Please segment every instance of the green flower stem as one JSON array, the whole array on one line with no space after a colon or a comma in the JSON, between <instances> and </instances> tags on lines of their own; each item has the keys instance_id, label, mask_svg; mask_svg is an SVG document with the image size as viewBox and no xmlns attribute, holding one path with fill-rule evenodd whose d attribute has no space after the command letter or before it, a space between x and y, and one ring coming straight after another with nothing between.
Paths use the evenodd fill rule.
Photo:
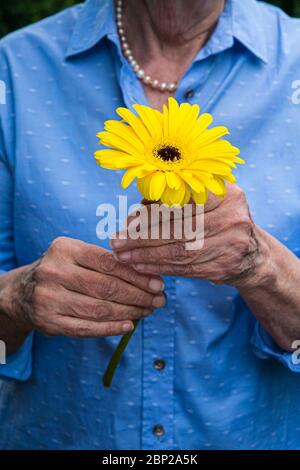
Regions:
<instances>
[{"instance_id":1,"label":"green flower stem","mask_svg":"<svg viewBox=\"0 0 300 470\"><path fill-rule=\"evenodd\" d=\"M114 374L119 364L123 354L130 340L138 325L140 320L133 321L134 325L133 330L123 336L120 341L108 365L104 374L102 382L105 387L110 387L111 385Z\"/></svg>"}]
</instances>

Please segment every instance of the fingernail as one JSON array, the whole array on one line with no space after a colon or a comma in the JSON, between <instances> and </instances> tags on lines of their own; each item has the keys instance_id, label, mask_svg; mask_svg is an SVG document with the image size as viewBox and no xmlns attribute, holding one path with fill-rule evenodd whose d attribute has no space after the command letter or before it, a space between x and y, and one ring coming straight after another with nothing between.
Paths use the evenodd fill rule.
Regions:
<instances>
[{"instance_id":1,"label":"fingernail","mask_svg":"<svg viewBox=\"0 0 300 470\"><path fill-rule=\"evenodd\" d=\"M128 332L132 331L133 330L133 326L132 323L125 323L122 328L125 333Z\"/></svg>"},{"instance_id":2,"label":"fingernail","mask_svg":"<svg viewBox=\"0 0 300 470\"><path fill-rule=\"evenodd\" d=\"M129 261L131 258L131 253L127 251L120 253L117 254L118 259L122 261Z\"/></svg>"},{"instance_id":3,"label":"fingernail","mask_svg":"<svg viewBox=\"0 0 300 470\"><path fill-rule=\"evenodd\" d=\"M111 247L114 249L119 249L127 245L127 240L123 239L112 239L110 242Z\"/></svg>"},{"instance_id":4,"label":"fingernail","mask_svg":"<svg viewBox=\"0 0 300 470\"><path fill-rule=\"evenodd\" d=\"M164 297L162 296L158 296L154 297L154 298L152 303L153 307L159 308L165 306L165 304L166 302Z\"/></svg>"},{"instance_id":5,"label":"fingernail","mask_svg":"<svg viewBox=\"0 0 300 470\"><path fill-rule=\"evenodd\" d=\"M164 290L164 282L158 279L151 279L149 283L149 288L152 290L156 292L160 292Z\"/></svg>"}]
</instances>

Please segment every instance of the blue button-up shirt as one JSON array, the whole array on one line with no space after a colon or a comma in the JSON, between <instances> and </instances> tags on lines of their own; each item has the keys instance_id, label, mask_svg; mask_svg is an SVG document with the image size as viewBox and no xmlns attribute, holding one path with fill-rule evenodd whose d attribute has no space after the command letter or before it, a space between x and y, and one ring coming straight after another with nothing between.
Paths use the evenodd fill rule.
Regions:
<instances>
[{"instance_id":1,"label":"blue button-up shirt","mask_svg":"<svg viewBox=\"0 0 300 470\"><path fill-rule=\"evenodd\" d=\"M167 307L157 310L139 326L126 352L111 389L103 389L101 377L119 338L81 339L51 338L35 332L0 368L0 448L7 449L300 449L300 368L294 356L280 349L256 320L236 290L229 286L215 286L207 280L166 277ZM0 78L6 85L6 104L1 103L0 164L0 267L3 272L34 261L42 255L54 238L61 235L76 238L108 248L108 241L97 238L97 207L104 202L117 205L120 188L121 172L111 172L98 167L92 157L97 145L96 132L102 129L104 120L116 118L115 107L147 102L144 90L121 53L111 0L90 0L8 36L1 41ZM240 148L248 164L238 169L238 182L245 191L255 222L276 237L298 256L300 251L299 219L300 215L300 109L296 104L292 82L300 77L300 22L289 18L277 9L254 0L229 0L211 38L198 54L180 82L176 95L179 102L189 100L215 116L215 124L227 125L231 131L231 141ZM137 188L133 186L127 193L131 204L141 201ZM162 371L153 367L156 359L163 359L167 365ZM166 432L158 437L152 429L158 423Z\"/></svg>"}]
</instances>

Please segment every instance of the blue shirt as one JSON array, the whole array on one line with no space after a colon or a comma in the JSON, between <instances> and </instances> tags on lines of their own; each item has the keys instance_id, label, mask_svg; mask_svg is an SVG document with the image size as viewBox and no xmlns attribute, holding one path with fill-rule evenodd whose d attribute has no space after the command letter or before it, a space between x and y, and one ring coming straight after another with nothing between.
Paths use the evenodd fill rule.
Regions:
<instances>
[{"instance_id":1,"label":"blue shirt","mask_svg":"<svg viewBox=\"0 0 300 470\"><path fill-rule=\"evenodd\" d=\"M50 338L35 332L0 368L0 448L8 449L300 449L300 368L290 354L280 349L256 320L236 290L229 286L217 286L205 280L166 277L168 304L144 321L135 334L115 378L112 389L104 389L101 382L103 372L119 338L84 339ZM63 235L108 247L108 242L96 238L97 206L102 203L116 204L118 195L124 194L120 187L121 174L99 168L92 157L97 145L96 132L102 129L105 119L116 118L115 107L130 106L135 102L148 104L142 87L121 53L111 0L90 0L8 36L1 41L0 78L6 85L6 104L1 104L0 166L0 267L3 272L34 261L41 256L55 237ZM240 148L248 164L238 169L238 183L245 190L255 222L276 237L298 256L300 251L300 131L300 108L294 104L292 84L300 74L300 22L289 18L278 9L254 0L228 0L214 33L181 80L176 96L179 102L199 103L203 111L213 113L216 124L227 125L231 131L231 141ZM127 192L130 205L141 200L137 188L133 187ZM164 427L165 433L158 438L152 430L157 423ZM163 359L167 366L159 372L154 366L155 359Z\"/></svg>"}]
</instances>

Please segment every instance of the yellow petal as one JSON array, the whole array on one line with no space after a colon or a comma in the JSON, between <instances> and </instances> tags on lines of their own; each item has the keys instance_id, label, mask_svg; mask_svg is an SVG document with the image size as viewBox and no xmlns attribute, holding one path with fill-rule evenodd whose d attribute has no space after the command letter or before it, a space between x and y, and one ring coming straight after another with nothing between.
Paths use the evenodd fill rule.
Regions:
<instances>
[{"instance_id":1,"label":"yellow petal","mask_svg":"<svg viewBox=\"0 0 300 470\"><path fill-rule=\"evenodd\" d=\"M222 176L224 180L232 184L234 184L236 181L236 177L232 174L226 174L228 175L224 175Z\"/></svg>"},{"instance_id":2,"label":"yellow petal","mask_svg":"<svg viewBox=\"0 0 300 470\"><path fill-rule=\"evenodd\" d=\"M94 153L95 157L99 165L105 168L112 169L125 169L134 166L140 165L143 163L139 159L131 155L121 152L114 150L102 149L104 150L99 150Z\"/></svg>"},{"instance_id":3,"label":"yellow petal","mask_svg":"<svg viewBox=\"0 0 300 470\"><path fill-rule=\"evenodd\" d=\"M124 121L128 123L136 134L142 141L142 142L146 142L149 138L150 135L140 118L133 113L129 109L120 107L116 111L119 116L121 116Z\"/></svg>"},{"instance_id":4,"label":"yellow petal","mask_svg":"<svg viewBox=\"0 0 300 470\"><path fill-rule=\"evenodd\" d=\"M142 165L128 169L124 175L122 179L121 186L125 189L130 185L135 178L141 178L149 174L153 173L156 169L155 167L145 164L147 165Z\"/></svg>"},{"instance_id":5,"label":"yellow petal","mask_svg":"<svg viewBox=\"0 0 300 470\"><path fill-rule=\"evenodd\" d=\"M129 154L134 154L138 153L136 148L132 145L118 136L109 132L105 131L100 133L99 132L98 136L100 139L100 143L103 145L108 147L117 149Z\"/></svg>"},{"instance_id":6,"label":"yellow petal","mask_svg":"<svg viewBox=\"0 0 300 470\"><path fill-rule=\"evenodd\" d=\"M166 186L166 180L165 175L162 171L158 171L154 173L153 173L150 181L150 185L149 190L150 200L154 201L158 201L160 198Z\"/></svg>"},{"instance_id":7,"label":"yellow petal","mask_svg":"<svg viewBox=\"0 0 300 470\"><path fill-rule=\"evenodd\" d=\"M168 114L169 116L169 137L172 138L176 137L177 129L178 131L179 121L179 107L177 101L172 97L171 96L168 100L168 104L169 110Z\"/></svg>"},{"instance_id":8,"label":"yellow petal","mask_svg":"<svg viewBox=\"0 0 300 470\"><path fill-rule=\"evenodd\" d=\"M152 138L160 139L162 132L162 114L158 111L149 107L144 105L134 104L133 107L137 112Z\"/></svg>"},{"instance_id":9,"label":"yellow petal","mask_svg":"<svg viewBox=\"0 0 300 470\"><path fill-rule=\"evenodd\" d=\"M136 168L131 168L127 170L123 176L121 183L122 188L125 189L131 184L136 177Z\"/></svg>"},{"instance_id":10,"label":"yellow petal","mask_svg":"<svg viewBox=\"0 0 300 470\"><path fill-rule=\"evenodd\" d=\"M199 193L197 193L194 191L192 191L192 195L193 199L196 204L201 205L205 204L207 202L208 194L207 190L204 191Z\"/></svg>"},{"instance_id":11,"label":"yellow petal","mask_svg":"<svg viewBox=\"0 0 300 470\"><path fill-rule=\"evenodd\" d=\"M232 167L236 167L236 166L233 162L224 160L225 161L211 160L204 160L200 159L195 161L189 166L186 169L190 171L194 170L197 171L212 172L210 173L217 172L215 173L220 172L220 174L226 174L231 172L232 171Z\"/></svg>"},{"instance_id":12,"label":"yellow petal","mask_svg":"<svg viewBox=\"0 0 300 470\"><path fill-rule=\"evenodd\" d=\"M210 129L207 130L194 140L191 144L191 149L196 150L200 148L202 148L219 139L225 135L230 133L229 132L227 128L223 126L217 126L217 127Z\"/></svg>"},{"instance_id":13,"label":"yellow petal","mask_svg":"<svg viewBox=\"0 0 300 470\"><path fill-rule=\"evenodd\" d=\"M152 173L141 178L138 178L137 181L137 185L138 189L143 196L148 200L151 200L150 195L150 184L152 176Z\"/></svg>"},{"instance_id":14,"label":"yellow petal","mask_svg":"<svg viewBox=\"0 0 300 470\"><path fill-rule=\"evenodd\" d=\"M163 127L163 134L165 138L168 138L169 136L169 113L168 109L166 105L163 105L163 119L162 123Z\"/></svg>"},{"instance_id":15,"label":"yellow petal","mask_svg":"<svg viewBox=\"0 0 300 470\"><path fill-rule=\"evenodd\" d=\"M122 122L110 120L105 122L105 129L112 134L116 135L116 136L121 138L127 142L133 147L135 148L138 153L143 154L144 152L144 145L140 139L132 129L130 126Z\"/></svg>"},{"instance_id":16,"label":"yellow petal","mask_svg":"<svg viewBox=\"0 0 300 470\"><path fill-rule=\"evenodd\" d=\"M186 132L186 134L183 138L184 142L188 144L188 143L193 141L206 131L207 127L213 122L213 119L212 115L208 113L204 113L196 120L194 125L189 127L191 128Z\"/></svg>"},{"instance_id":17,"label":"yellow petal","mask_svg":"<svg viewBox=\"0 0 300 470\"><path fill-rule=\"evenodd\" d=\"M204 190L204 186L203 185L199 180L199 179L194 176L191 172L185 171L180 171L180 176L191 188L197 192L203 191Z\"/></svg>"},{"instance_id":18,"label":"yellow petal","mask_svg":"<svg viewBox=\"0 0 300 470\"><path fill-rule=\"evenodd\" d=\"M231 143L227 141L222 139L223 140L218 140L203 147L202 143L199 139L199 147L194 149L195 155L195 159L207 158L224 157L230 158L240 154L240 150L236 147L234 147Z\"/></svg>"},{"instance_id":19,"label":"yellow petal","mask_svg":"<svg viewBox=\"0 0 300 470\"><path fill-rule=\"evenodd\" d=\"M226 187L224 182L221 178L215 177L207 181L206 185L207 189L214 193L216 195L220 197L224 197L226 191Z\"/></svg>"},{"instance_id":20,"label":"yellow petal","mask_svg":"<svg viewBox=\"0 0 300 470\"><path fill-rule=\"evenodd\" d=\"M181 200L181 205L183 206L190 202L191 193L190 189L186 184L185 186L185 194L182 201Z\"/></svg>"},{"instance_id":21,"label":"yellow petal","mask_svg":"<svg viewBox=\"0 0 300 470\"><path fill-rule=\"evenodd\" d=\"M186 184L182 182L181 186L177 189L172 189L167 186L166 187L161 197L161 201L165 204L169 206L176 205L180 205L181 207L186 196Z\"/></svg>"},{"instance_id":22,"label":"yellow petal","mask_svg":"<svg viewBox=\"0 0 300 470\"><path fill-rule=\"evenodd\" d=\"M181 181L180 177L175 173L171 171L168 171L165 173L166 177L166 181L168 185L171 189L178 189L181 185L182 182Z\"/></svg>"}]
</instances>

